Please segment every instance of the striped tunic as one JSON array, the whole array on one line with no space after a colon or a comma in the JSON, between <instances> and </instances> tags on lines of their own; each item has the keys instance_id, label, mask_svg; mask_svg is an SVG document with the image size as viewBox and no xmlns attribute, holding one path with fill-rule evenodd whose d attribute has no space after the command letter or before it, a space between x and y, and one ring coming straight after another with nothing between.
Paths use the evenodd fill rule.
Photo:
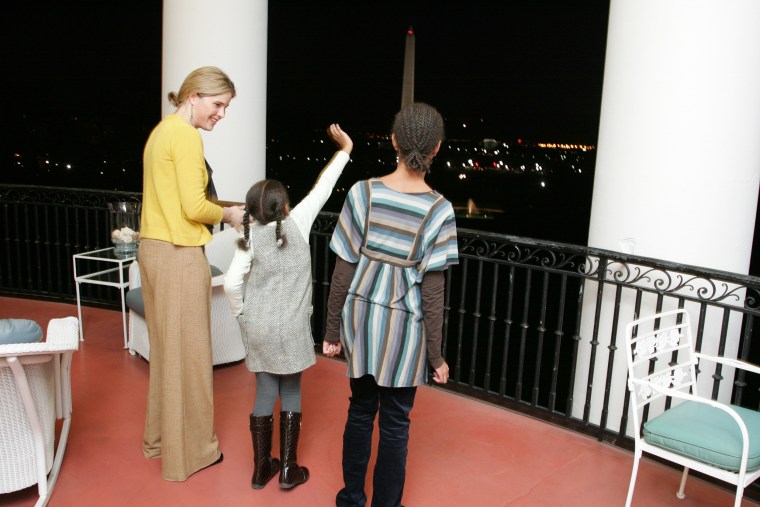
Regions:
<instances>
[{"instance_id":1,"label":"striped tunic","mask_svg":"<svg viewBox=\"0 0 760 507\"><path fill-rule=\"evenodd\" d=\"M436 191L408 194L389 189L378 178L356 183L348 194L330 244L332 250L340 257L356 266L341 317L341 340L348 359L348 375L354 379L370 373L379 385L389 387L411 387L426 383L427 354L422 312L421 283L425 272L441 270L458 263L458 253L454 213L451 204Z\"/></svg>"}]
</instances>

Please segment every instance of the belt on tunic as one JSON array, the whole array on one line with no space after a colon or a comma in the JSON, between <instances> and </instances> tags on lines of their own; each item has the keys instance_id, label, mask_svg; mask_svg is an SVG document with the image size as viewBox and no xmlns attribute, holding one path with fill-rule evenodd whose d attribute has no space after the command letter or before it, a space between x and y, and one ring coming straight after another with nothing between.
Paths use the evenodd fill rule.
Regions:
<instances>
[{"instance_id":1,"label":"belt on tunic","mask_svg":"<svg viewBox=\"0 0 760 507\"><path fill-rule=\"evenodd\" d=\"M421 262L417 260L400 259L396 257L372 251L364 247L360 247L360 253L370 259L389 264L396 267L408 268L417 266Z\"/></svg>"}]
</instances>

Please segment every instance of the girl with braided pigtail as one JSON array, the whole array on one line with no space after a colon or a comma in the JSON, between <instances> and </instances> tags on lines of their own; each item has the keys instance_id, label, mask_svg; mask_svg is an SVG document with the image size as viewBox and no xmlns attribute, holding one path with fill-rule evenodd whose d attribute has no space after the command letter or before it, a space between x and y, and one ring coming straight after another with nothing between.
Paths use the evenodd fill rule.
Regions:
<instances>
[{"instance_id":1,"label":"girl with braided pigtail","mask_svg":"<svg viewBox=\"0 0 760 507\"><path fill-rule=\"evenodd\" d=\"M257 183L246 194L244 229L225 279L225 290L233 311L240 323L247 352L246 364L256 377L256 396L249 420L253 443L254 469L251 484L254 489L260 489L279 472L280 488L289 489L307 481L309 477L308 469L297 464L296 452L301 425L301 373L316 362L310 323L312 294L309 237L312 225L331 193L349 158L353 145L352 140L336 123L328 127L328 135L340 148L323 170L311 192L290 211L287 190L278 180L264 180ZM281 403L280 422L280 460L271 457L274 407L279 394Z\"/></svg>"},{"instance_id":2,"label":"girl with braided pigtail","mask_svg":"<svg viewBox=\"0 0 760 507\"><path fill-rule=\"evenodd\" d=\"M328 300L323 352L330 357L345 352L351 392L343 438L342 462L344 486L337 494L336 505L340 507L364 506L367 502L365 482L371 452L374 423L377 416L380 436L373 476L373 497L370 505L377 507L399 507L404 488L410 421L417 386L426 383L430 366L434 383L447 384L449 368L441 353L445 269L459 262L455 219L452 205L426 183L425 178L443 140L443 118L435 108L423 103L413 103L396 113L390 137L398 159L395 171L382 177L358 182L349 191L330 243L337 257Z\"/></svg>"}]
</instances>

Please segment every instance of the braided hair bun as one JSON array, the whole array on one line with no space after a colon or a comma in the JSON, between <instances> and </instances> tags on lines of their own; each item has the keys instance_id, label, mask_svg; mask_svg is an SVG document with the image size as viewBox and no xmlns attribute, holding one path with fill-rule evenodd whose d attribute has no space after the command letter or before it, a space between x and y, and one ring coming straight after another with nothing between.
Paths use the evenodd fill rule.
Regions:
<instances>
[{"instance_id":1,"label":"braided hair bun","mask_svg":"<svg viewBox=\"0 0 760 507\"><path fill-rule=\"evenodd\" d=\"M444 134L443 118L435 108L425 103L413 103L404 108L396 114L392 128L400 156L408 168L417 172L429 172L434 152L439 142L443 140Z\"/></svg>"}]
</instances>

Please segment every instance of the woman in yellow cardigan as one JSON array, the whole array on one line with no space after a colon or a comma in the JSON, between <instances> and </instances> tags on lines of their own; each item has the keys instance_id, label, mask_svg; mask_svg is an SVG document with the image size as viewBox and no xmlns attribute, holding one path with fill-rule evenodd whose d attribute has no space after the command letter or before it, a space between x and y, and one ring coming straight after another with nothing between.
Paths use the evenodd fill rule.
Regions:
<instances>
[{"instance_id":1,"label":"woman in yellow cardigan","mask_svg":"<svg viewBox=\"0 0 760 507\"><path fill-rule=\"evenodd\" d=\"M207 225L224 222L236 227L242 223L243 207L221 207L208 200L209 179L199 128L210 132L223 117L235 92L234 84L224 72L214 67L202 67L187 75L178 93L171 92L168 99L178 110L162 120L151 133L144 149L144 174L139 261L150 344L150 375L142 454L147 458L162 458L162 478L172 481L183 481L197 471L223 460L214 426L214 417L210 328L210 268L202 247L212 239Z\"/></svg>"}]
</instances>

